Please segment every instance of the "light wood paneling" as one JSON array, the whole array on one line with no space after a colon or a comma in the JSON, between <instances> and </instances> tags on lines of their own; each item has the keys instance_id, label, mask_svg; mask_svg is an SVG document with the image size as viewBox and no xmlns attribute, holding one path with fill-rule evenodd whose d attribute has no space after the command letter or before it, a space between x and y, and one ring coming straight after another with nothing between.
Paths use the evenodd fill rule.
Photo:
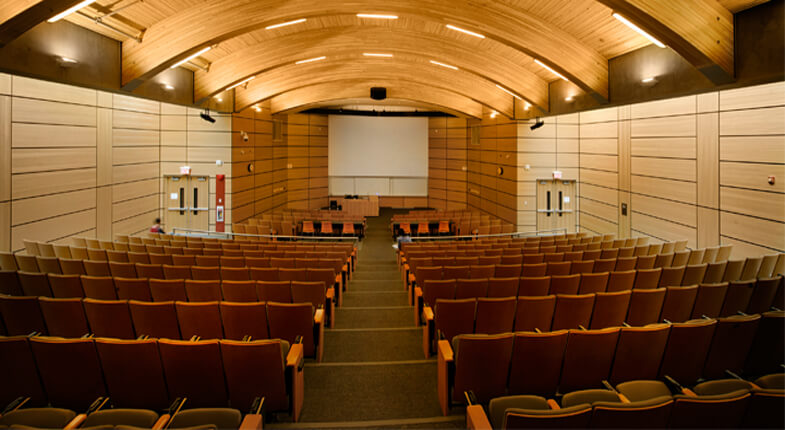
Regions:
<instances>
[{"instance_id":1,"label":"light wood paneling","mask_svg":"<svg viewBox=\"0 0 785 430\"><path fill-rule=\"evenodd\" d=\"M74 213L14 227L11 228L12 241L11 250L21 250L24 246L22 241L25 239L36 241L51 241L66 237L82 232L95 229L96 213L95 209L90 209L85 211Z\"/></svg>"},{"instance_id":2,"label":"light wood paneling","mask_svg":"<svg viewBox=\"0 0 785 430\"><path fill-rule=\"evenodd\" d=\"M758 163L774 163L785 164L785 136L746 136L742 137L720 137L719 141L720 147L720 152L719 157L721 161L740 161Z\"/></svg>"},{"instance_id":3,"label":"light wood paneling","mask_svg":"<svg viewBox=\"0 0 785 430\"><path fill-rule=\"evenodd\" d=\"M97 98L97 92L94 90L68 85L45 81L21 77L16 76L13 81L13 95L17 97L21 97L74 104L78 104L90 106L96 106Z\"/></svg>"},{"instance_id":4,"label":"light wood paneling","mask_svg":"<svg viewBox=\"0 0 785 430\"><path fill-rule=\"evenodd\" d=\"M785 107L772 107L747 110L731 111L726 111L720 112L720 134L723 136L741 136L764 135L781 135L785 134Z\"/></svg>"},{"instance_id":5,"label":"light wood paneling","mask_svg":"<svg viewBox=\"0 0 785 430\"><path fill-rule=\"evenodd\" d=\"M13 144L14 148L41 148L64 147L94 147L96 144L96 129L89 127L36 124L15 123L12 125L13 133Z\"/></svg>"},{"instance_id":6,"label":"light wood paneling","mask_svg":"<svg viewBox=\"0 0 785 430\"><path fill-rule=\"evenodd\" d=\"M775 82L775 83L722 91L719 92L719 97L720 109L724 111L731 110L750 109L763 107L780 106L785 105L785 82Z\"/></svg>"},{"instance_id":7,"label":"light wood paneling","mask_svg":"<svg viewBox=\"0 0 785 430\"><path fill-rule=\"evenodd\" d=\"M666 219L662 219L639 213L633 211L632 216L632 230L641 232L664 240L671 241L686 239L688 240L688 247L693 248L697 247L697 229L693 227L684 226L680 224L674 223Z\"/></svg>"},{"instance_id":8,"label":"light wood paneling","mask_svg":"<svg viewBox=\"0 0 785 430\"><path fill-rule=\"evenodd\" d=\"M692 137L684 137L680 138L639 138L631 139L631 156L648 157L688 158L692 159L696 158L696 139Z\"/></svg>"},{"instance_id":9,"label":"light wood paneling","mask_svg":"<svg viewBox=\"0 0 785 430\"><path fill-rule=\"evenodd\" d=\"M8 201L11 197L12 192L11 183L12 159L12 125L11 120L12 98L7 96L0 96L0 202ZM0 250L7 250L7 248L0 248Z\"/></svg>"},{"instance_id":10,"label":"light wood paneling","mask_svg":"<svg viewBox=\"0 0 785 430\"><path fill-rule=\"evenodd\" d=\"M12 118L14 122L21 122L39 124L50 124L71 125L96 127L96 107L68 104L46 101L21 98L14 98Z\"/></svg>"},{"instance_id":11,"label":"light wood paneling","mask_svg":"<svg viewBox=\"0 0 785 430\"><path fill-rule=\"evenodd\" d=\"M12 218L11 222L13 226L24 224L48 218L56 217L64 214L92 209L96 208L96 194L93 188L79 191L69 192L33 198L18 200L12 203Z\"/></svg>"},{"instance_id":12,"label":"light wood paneling","mask_svg":"<svg viewBox=\"0 0 785 430\"><path fill-rule=\"evenodd\" d=\"M754 216L781 222L785 222L785 195L778 193L766 192L735 188L727 187L720 187L720 194L721 210Z\"/></svg>"},{"instance_id":13,"label":"light wood paneling","mask_svg":"<svg viewBox=\"0 0 785 430\"><path fill-rule=\"evenodd\" d=\"M697 231L698 239L697 247L702 248L720 245L720 235L719 218L720 214L719 210L701 207L698 207L698 227Z\"/></svg>"},{"instance_id":14,"label":"light wood paneling","mask_svg":"<svg viewBox=\"0 0 785 430\"><path fill-rule=\"evenodd\" d=\"M697 208L693 205L675 202L648 196L633 194L631 198L632 202L632 209L634 212L669 220L692 227L697 227Z\"/></svg>"},{"instance_id":15,"label":"light wood paneling","mask_svg":"<svg viewBox=\"0 0 785 430\"><path fill-rule=\"evenodd\" d=\"M720 220L721 232L723 236L739 239L755 244L778 250L781 252L785 251L785 223L777 222L741 215L725 212L720 214Z\"/></svg>"},{"instance_id":16,"label":"light wood paneling","mask_svg":"<svg viewBox=\"0 0 785 430\"><path fill-rule=\"evenodd\" d=\"M634 119L631 122L631 134L633 138L640 137L669 137L696 136L696 120L695 115L682 115L678 116L656 118Z\"/></svg>"},{"instance_id":17,"label":"light wood paneling","mask_svg":"<svg viewBox=\"0 0 785 430\"><path fill-rule=\"evenodd\" d=\"M697 200L698 205L706 207L715 208L719 207L719 146L718 121L719 117L717 113L698 114L697 159L697 175L698 185L697 189L698 193Z\"/></svg>"},{"instance_id":18,"label":"light wood paneling","mask_svg":"<svg viewBox=\"0 0 785 430\"><path fill-rule=\"evenodd\" d=\"M631 162L631 174L638 175L663 178L694 182L696 179L696 160L691 160L656 158L650 158L632 157Z\"/></svg>"},{"instance_id":19,"label":"light wood paneling","mask_svg":"<svg viewBox=\"0 0 785 430\"><path fill-rule=\"evenodd\" d=\"M94 188L96 185L96 172L95 168L50 172L35 173L19 175L15 175L13 179L13 191L12 198L15 199L63 192L88 188Z\"/></svg>"},{"instance_id":20,"label":"light wood paneling","mask_svg":"<svg viewBox=\"0 0 785 430\"><path fill-rule=\"evenodd\" d=\"M696 185L692 183L688 183L666 179L638 176L633 175L631 179L632 192L674 200L692 204L696 201Z\"/></svg>"},{"instance_id":21,"label":"light wood paneling","mask_svg":"<svg viewBox=\"0 0 785 430\"><path fill-rule=\"evenodd\" d=\"M696 113L696 96L687 96L685 97L673 98L631 105L631 118L634 119L648 118L694 114Z\"/></svg>"},{"instance_id":22,"label":"light wood paneling","mask_svg":"<svg viewBox=\"0 0 785 430\"><path fill-rule=\"evenodd\" d=\"M785 178L785 165L748 163L724 162L720 162L720 185L727 186L731 186L772 192L785 193L785 180L777 180L773 186L768 183L768 176L772 175L778 178Z\"/></svg>"}]
</instances>

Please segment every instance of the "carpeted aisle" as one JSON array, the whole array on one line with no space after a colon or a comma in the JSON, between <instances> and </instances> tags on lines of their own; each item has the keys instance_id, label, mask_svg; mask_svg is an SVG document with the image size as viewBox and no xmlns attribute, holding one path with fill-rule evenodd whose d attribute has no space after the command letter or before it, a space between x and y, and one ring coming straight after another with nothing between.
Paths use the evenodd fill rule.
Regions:
<instances>
[{"instance_id":1,"label":"carpeted aisle","mask_svg":"<svg viewBox=\"0 0 785 430\"><path fill-rule=\"evenodd\" d=\"M408 303L392 246L389 225L392 210L382 210L380 217L368 218L366 235L360 246L357 269L345 295L343 306L336 309L336 328L326 330L323 363L307 362L305 369L305 403L299 423L274 423L266 427L280 428L464 428L464 415L444 417L440 411L436 389L436 362L434 358L426 360L422 353L422 328L414 326L413 309Z\"/></svg>"}]
</instances>

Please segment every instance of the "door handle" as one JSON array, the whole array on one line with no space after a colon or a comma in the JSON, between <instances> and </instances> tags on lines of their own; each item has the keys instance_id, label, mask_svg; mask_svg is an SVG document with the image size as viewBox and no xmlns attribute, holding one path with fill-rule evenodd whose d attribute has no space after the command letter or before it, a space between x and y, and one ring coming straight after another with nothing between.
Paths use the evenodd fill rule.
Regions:
<instances>
[{"instance_id":1,"label":"door handle","mask_svg":"<svg viewBox=\"0 0 785 430\"><path fill-rule=\"evenodd\" d=\"M558 211L551 209L540 209L536 211L539 213L549 213L547 214L553 213Z\"/></svg>"}]
</instances>

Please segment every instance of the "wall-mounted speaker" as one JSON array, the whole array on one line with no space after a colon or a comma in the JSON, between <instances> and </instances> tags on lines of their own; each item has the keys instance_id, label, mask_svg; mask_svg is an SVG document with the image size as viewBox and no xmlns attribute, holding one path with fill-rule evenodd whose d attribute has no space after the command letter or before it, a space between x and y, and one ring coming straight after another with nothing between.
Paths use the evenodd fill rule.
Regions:
<instances>
[{"instance_id":1,"label":"wall-mounted speaker","mask_svg":"<svg viewBox=\"0 0 785 430\"><path fill-rule=\"evenodd\" d=\"M371 87L370 92L370 97L375 100L382 100L386 99L387 95L387 93L386 88L382 87Z\"/></svg>"}]
</instances>

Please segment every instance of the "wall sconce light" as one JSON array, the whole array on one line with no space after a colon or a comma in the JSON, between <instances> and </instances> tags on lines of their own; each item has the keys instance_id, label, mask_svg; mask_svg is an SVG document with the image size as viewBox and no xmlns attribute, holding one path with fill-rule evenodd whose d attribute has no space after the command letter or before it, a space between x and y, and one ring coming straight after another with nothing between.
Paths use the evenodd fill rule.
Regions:
<instances>
[{"instance_id":1,"label":"wall sconce light","mask_svg":"<svg viewBox=\"0 0 785 430\"><path fill-rule=\"evenodd\" d=\"M171 91L175 89L175 87L167 83L163 83L160 85L164 88L163 89L167 91Z\"/></svg>"},{"instance_id":2,"label":"wall sconce light","mask_svg":"<svg viewBox=\"0 0 785 430\"><path fill-rule=\"evenodd\" d=\"M76 67L79 63L79 61L75 59L68 57L62 56L58 56L57 55L56 60L60 67L67 68L71 68Z\"/></svg>"},{"instance_id":3,"label":"wall sconce light","mask_svg":"<svg viewBox=\"0 0 785 430\"><path fill-rule=\"evenodd\" d=\"M492 111L490 115L490 119L491 117L492 119L496 117L497 116L497 112L496 111Z\"/></svg>"},{"instance_id":4,"label":"wall sconce light","mask_svg":"<svg viewBox=\"0 0 785 430\"><path fill-rule=\"evenodd\" d=\"M564 98L565 102L570 103L572 103L574 101L574 97L575 96L571 95Z\"/></svg>"},{"instance_id":5,"label":"wall sconce light","mask_svg":"<svg viewBox=\"0 0 785 430\"><path fill-rule=\"evenodd\" d=\"M656 85L658 81L657 81L656 77L651 76L653 77L646 77L641 80L641 84L646 87L650 87Z\"/></svg>"}]
</instances>

